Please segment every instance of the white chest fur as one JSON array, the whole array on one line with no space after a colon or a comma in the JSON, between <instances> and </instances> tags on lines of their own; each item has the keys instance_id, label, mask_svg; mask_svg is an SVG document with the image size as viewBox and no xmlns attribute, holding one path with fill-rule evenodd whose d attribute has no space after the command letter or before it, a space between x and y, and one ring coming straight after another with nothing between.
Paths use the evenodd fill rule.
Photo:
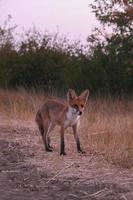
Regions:
<instances>
[{"instance_id":1,"label":"white chest fur","mask_svg":"<svg viewBox=\"0 0 133 200\"><path fill-rule=\"evenodd\" d=\"M78 113L76 112L74 108L71 107L70 106L66 115L66 119L64 123L64 128L67 128L69 126L73 126L74 125L79 121L80 117Z\"/></svg>"}]
</instances>

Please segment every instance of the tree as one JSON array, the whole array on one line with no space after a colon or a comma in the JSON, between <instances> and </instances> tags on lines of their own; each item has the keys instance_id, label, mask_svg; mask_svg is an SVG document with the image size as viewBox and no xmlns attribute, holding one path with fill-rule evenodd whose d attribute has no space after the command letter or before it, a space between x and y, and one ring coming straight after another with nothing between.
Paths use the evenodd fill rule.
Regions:
<instances>
[{"instance_id":1,"label":"tree","mask_svg":"<svg viewBox=\"0 0 133 200\"><path fill-rule=\"evenodd\" d=\"M107 86L109 91L114 94L115 93L119 94L122 93L129 93L133 92L132 86L133 82L133 63L132 59L133 51L133 22L132 17L127 10L131 6L131 2L129 1L98 0L94 0L94 4L91 5L92 9L102 26L102 29L95 29L95 33L94 33L88 37L88 41L92 49L92 53L93 57L98 57L96 49L100 46L102 51L106 58L106 63L102 64L101 62L101 68L105 70L106 77L108 82ZM111 32L107 27L111 27L112 28Z\"/></svg>"}]
</instances>

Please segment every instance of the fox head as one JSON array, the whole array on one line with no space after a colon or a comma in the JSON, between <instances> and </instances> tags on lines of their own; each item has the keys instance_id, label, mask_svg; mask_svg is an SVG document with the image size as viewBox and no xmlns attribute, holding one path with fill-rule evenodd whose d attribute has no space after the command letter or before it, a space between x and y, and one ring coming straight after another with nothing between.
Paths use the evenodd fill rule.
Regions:
<instances>
[{"instance_id":1,"label":"fox head","mask_svg":"<svg viewBox=\"0 0 133 200\"><path fill-rule=\"evenodd\" d=\"M78 96L76 94L74 90L73 89L69 89L67 96L68 98L68 102L70 107L72 111L72 114L76 115L80 115L79 116L83 114L84 113L84 109L86 105L89 95L89 90L87 89L84 91Z\"/></svg>"}]
</instances>

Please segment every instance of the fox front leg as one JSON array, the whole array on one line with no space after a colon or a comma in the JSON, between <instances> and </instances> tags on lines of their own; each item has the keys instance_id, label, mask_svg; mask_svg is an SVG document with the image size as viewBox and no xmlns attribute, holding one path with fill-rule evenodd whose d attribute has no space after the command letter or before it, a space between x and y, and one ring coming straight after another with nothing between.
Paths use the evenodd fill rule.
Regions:
<instances>
[{"instance_id":1,"label":"fox front leg","mask_svg":"<svg viewBox=\"0 0 133 200\"><path fill-rule=\"evenodd\" d=\"M86 152L82 150L81 147L79 138L77 132L77 124L76 124L72 126L73 132L74 137L76 142L77 147L77 151L80 153L84 153Z\"/></svg>"},{"instance_id":2,"label":"fox front leg","mask_svg":"<svg viewBox=\"0 0 133 200\"><path fill-rule=\"evenodd\" d=\"M65 147L64 134L64 128L61 128L61 133L60 131L61 136L60 141L60 155L66 155L65 151Z\"/></svg>"}]
</instances>

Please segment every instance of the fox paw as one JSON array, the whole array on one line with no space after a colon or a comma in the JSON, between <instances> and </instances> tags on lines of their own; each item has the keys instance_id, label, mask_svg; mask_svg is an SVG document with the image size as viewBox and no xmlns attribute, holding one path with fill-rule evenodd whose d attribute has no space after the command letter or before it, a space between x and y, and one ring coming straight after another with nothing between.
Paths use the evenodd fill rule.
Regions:
<instances>
[{"instance_id":1,"label":"fox paw","mask_svg":"<svg viewBox=\"0 0 133 200\"><path fill-rule=\"evenodd\" d=\"M85 154L86 152L82 150L78 151L78 153Z\"/></svg>"},{"instance_id":2,"label":"fox paw","mask_svg":"<svg viewBox=\"0 0 133 200\"><path fill-rule=\"evenodd\" d=\"M46 151L48 152L52 152L54 150L51 148L47 148Z\"/></svg>"},{"instance_id":3,"label":"fox paw","mask_svg":"<svg viewBox=\"0 0 133 200\"><path fill-rule=\"evenodd\" d=\"M61 152L60 155L66 155L66 153L65 152Z\"/></svg>"},{"instance_id":4,"label":"fox paw","mask_svg":"<svg viewBox=\"0 0 133 200\"><path fill-rule=\"evenodd\" d=\"M49 145L48 148L53 150L53 147Z\"/></svg>"}]
</instances>

